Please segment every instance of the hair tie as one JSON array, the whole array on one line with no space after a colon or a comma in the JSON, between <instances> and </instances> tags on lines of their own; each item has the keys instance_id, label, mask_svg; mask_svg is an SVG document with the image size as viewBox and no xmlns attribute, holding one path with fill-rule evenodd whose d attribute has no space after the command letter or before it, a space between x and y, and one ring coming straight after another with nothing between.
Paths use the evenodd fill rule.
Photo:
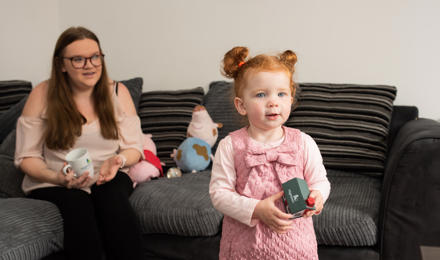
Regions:
<instances>
[{"instance_id":1,"label":"hair tie","mask_svg":"<svg viewBox=\"0 0 440 260\"><path fill-rule=\"evenodd\" d=\"M244 64L246 63L244 61L240 61L238 65L239 68Z\"/></svg>"}]
</instances>

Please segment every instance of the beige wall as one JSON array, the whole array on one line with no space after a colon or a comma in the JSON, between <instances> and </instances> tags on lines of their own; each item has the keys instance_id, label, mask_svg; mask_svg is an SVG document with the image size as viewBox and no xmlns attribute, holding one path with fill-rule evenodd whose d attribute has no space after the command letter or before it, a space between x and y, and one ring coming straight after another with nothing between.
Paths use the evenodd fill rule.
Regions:
<instances>
[{"instance_id":1,"label":"beige wall","mask_svg":"<svg viewBox=\"0 0 440 260\"><path fill-rule=\"evenodd\" d=\"M25 0L0 0L0 80L21 79L32 81L34 85L38 82L48 77L50 69L50 57L59 33L59 5L57 0L43 0L39 1Z\"/></svg>"},{"instance_id":2,"label":"beige wall","mask_svg":"<svg viewBox=\"0 0 440 260\"><path fill-rule=\"evenodd\" d=\"M0 0L0 26L1 44L0 79L22 78L30 80L35 84L48 76L50 56L58 34L70 25L83 25L95 31L101 39L110 73L114 79L124 79L136 76L144 77L144 90L190 88L196 86L207 86L210 81L224 79L218 71L223 54L234 45L249 46L252 54L290 49L296 51L299 57L296 80L302 82L321 82L375 84L390 84L398 87L397 104L418 106L421 116L440 120L440 110L436 105L440 90L437 84L440 56L440 15L440 1L430 0L374 0L366 1L338 0L332 1L270 0L129 0L125 1L109 0L59 0Z\"/></svg>"}]
</instances>

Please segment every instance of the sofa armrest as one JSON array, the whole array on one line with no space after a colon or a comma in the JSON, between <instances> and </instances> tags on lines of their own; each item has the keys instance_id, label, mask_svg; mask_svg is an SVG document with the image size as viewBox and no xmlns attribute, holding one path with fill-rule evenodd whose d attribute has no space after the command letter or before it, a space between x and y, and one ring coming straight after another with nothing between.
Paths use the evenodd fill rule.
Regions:
<instances>
[{"instance_id":1,"label":"sofa armrest","mask_svg":"<svg viewBox=\"0 0 440 260\"><path fill-rule=\"evenodd\" d=\"M428 119L418 119L406 123L399 131L391 147L387 162L383 183L382 202L380 214L380 239L381 259L397 260L408 259L421 259L420 245L440 246L440 220L440 174L440 122Z\"/></svg>"}]
</instances>

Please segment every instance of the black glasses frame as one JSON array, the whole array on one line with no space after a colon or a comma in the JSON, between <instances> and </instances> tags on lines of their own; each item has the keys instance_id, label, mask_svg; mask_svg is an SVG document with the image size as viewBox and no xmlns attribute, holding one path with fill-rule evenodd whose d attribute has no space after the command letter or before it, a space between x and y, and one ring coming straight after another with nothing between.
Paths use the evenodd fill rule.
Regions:
<instances>
[{"instance_id":1,"label":"black glasses frame","mask_svg":"<svg viewBox=\"0 0 440 260\"><path fill-rule=\"evenodd\" d=\"M103 54L96 54L89 57L76 56L70 57L62 57L62 59L66 59L70 60L71 63L73 68L78 69L84 69L87 63L87 60L89 60L91 64L95 67L98 67L102 65L103 58L106 56ZM77 58L79 57L84 58L84 64L80 67L76 67L74 64L73 59ZM92 60L93 56L94 58L95 56L99 56L101 63L97 65L94 64Z\"/></svg>"}]
</instances>

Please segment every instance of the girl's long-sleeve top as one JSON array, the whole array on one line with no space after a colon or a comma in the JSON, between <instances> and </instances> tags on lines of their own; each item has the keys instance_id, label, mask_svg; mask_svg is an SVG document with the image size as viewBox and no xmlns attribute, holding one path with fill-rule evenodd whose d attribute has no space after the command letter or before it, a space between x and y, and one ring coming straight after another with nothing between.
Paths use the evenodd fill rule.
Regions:
<instances>
[{"instance_id":1,"label":"girl's long-sleeve top","mask_svg":"<svg viewBox=\"0 0 440 260\"><path fill-rule=\"evenodd\" d=\"M224 214L229 216L241 222L250 226L254 226L259 220L252 219L252 215L259 200L240 195L235 191L236 177L234 162L234 153L231 136L228 136L221 140L218 146L213 164L210 186L209 190L212 202L215 208ZM319 149L314 140L308 135L301 132L304 150L304 179L308 180L309 190L319 190L325 203L330 193L330 184L326 176L326 172ZM280 140L270 144L264 144L274 147L279 145L284 141L284 137Z\"/></svg>"}]
</instances>

